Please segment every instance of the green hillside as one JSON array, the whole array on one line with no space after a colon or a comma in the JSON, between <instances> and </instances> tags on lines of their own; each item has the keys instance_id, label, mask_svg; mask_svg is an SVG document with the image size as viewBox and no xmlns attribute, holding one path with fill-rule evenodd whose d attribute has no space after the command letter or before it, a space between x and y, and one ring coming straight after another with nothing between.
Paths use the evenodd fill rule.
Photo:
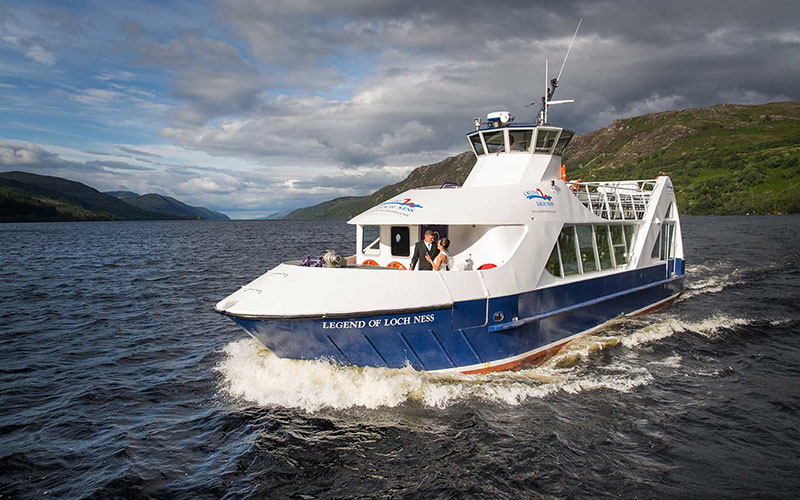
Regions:
<instances>
[{"instance_id":1,"label":"green hillside","mask_svg":"<svg viewBox=\"0 0 800 500\"><path fill-rule=\"evenodd\" d=\"M142 210L81 183L53 176L45 176L17 171L0 173L0 186L7 188L0 195L0 205L3 209L0 215L3 221L62 220L105 220L126 219L137 220L160 219L165 217L159 214ZM48 214L44 219L35 218L37 213ZM55 212L43 209L42 207L55 207Z\"/></svg>"},{"instance_id":2,"label":"green hillside","mask_svg":"<svg viewBox=\"0 0 800 500\"><path fill-rule=\"evenodd\" d=\"M131 192L111 192L109 193L129 204L137 207L143 210L184 218L207 220L230 220L227 215L204 208L191 206L171 197L153 193L142 195L130 196Z\"/></svg>"},{"instance_id":3,"label":"green hillside","mask_svg":"<svg viewBox=\"0 0 800 500\"><path fill-rule=\"evenodd\" d=\"M53 176L45 176L23 172L2 172L0 176L0 222L80 221L89 220L146 220L195 219L228 220L226 215L200 207L192 207L172 198L154 194L140 196L135 193L123 191L104 193L81 183Z\"/></svg>"},{"instance_id":4,"label":"green hillside","mask_svg":"<svg viewBox=\"0 0 800 500\"><path fill-rule=\"evenodd\" d=\"M761 214L800 213L800 100L759 105L720 105L704 108L648 114L633 118L616 120L608 126L574 138L564 154L570 179L596 181L655 178L660 175L669 175L673 179L680 209L686 214ZM341 198L292 212L286 217L297 219L347 219L406 190L446 182L463 183L475 161L473 153L464 153L438 163L417 168L402 182L385 187L369 196Z\"/></svg>"},{"instance_id":5,"label":"green hillside","mask_svg":"<svg viewBox=\"0 0 800 500\"><path fill-rule=\"evenodd\" d=\"M285 219L348 219L372 207L409 189L428 186L437 186L447 182L463 183L475 162L475 156L471 153L463 153L456 156L450 157L438 163L419 167L413 170L406 179L398 183L384 187L370 195L362 197L344 197L324 202L314 206L295 210L287 215Z\"/></svg>"},{"instance_id":6,"label":"green hillside","mask_svg":"<svg viewBox=\"0 0 800 500\"><path fill-rule=\"evenodd\" d=\"M800 100L760 105L720 105L703 108L659 113L615 121L609 126L576 138L565 153L569 177L587 180L651 179L659 175L669 175L673 180L680 209L686 214L768 214L800 212Z\"/></svg>"}]
</instances>

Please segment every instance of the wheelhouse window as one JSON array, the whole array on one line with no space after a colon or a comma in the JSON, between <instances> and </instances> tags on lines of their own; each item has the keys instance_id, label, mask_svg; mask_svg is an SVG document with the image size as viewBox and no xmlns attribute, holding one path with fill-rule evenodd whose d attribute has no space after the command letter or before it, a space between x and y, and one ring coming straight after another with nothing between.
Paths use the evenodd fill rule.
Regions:
<instances>
[{"instance_id":1,"label":"wheelhouse window","mask_svg":"<svg viewBox=\"0 0 800 500\"><path fill-rule=\"evenodd\" d=\"M484 138L488 154L497 153L505 150L505 145L504 130L492 132L487 132L483 133Z\"/></svg>"},{"instance_id":2,"label":"wheelhouse window","mask_svg":"<svg viewBox=\"0 0 800 500\"><path fill-rule=\"evenodd\" d=\"M477 133L468 137L475 153L478 156L484 155L486 152L483 145L480 134Z\"/></svg>"},{"instance_id":3,"label":"wheelhouse window","mask_svg":"<svg viewBox=\"0 0 800 500\"><path fill-rule=\"evenodd\" d=\"M406 257L410 256L410 231L408 226L393 226L390 231L391 243L391 252L392 256Z\"/></svg>"},{"instance_id":4,"label":"wheelhouse window","mask_svg":"<svg viewBox=\"0 0 800 500\"><path fill-rule=\"evenodd\" d=\"M568 130L562 130L561 134L557 142L554 150L554 154L558 155L562 155L568 144L571 140L575 132Z\"/></svg>"},{"instance_id":5,"label":"wheelhouse window","mask_svg":"<svg viewBox=\"0 0 800 500\"><path fill-rule=\"evenodd\" d=\"M559 129L553 129L538 127L537 132L535 152L551 154L559 132Z\"/></svg>"},{"instance_id":6,"label":"wheelhouse window","mask_svg":"<svg viewBox=\"0 0 800 500\"><path fill-rule=\"evenodd\" d=\"M509 148L511 152L529 152L531 147L531 143L533 132L532 128L528 130L509 130Z\"/></svg>"}]
</instances>

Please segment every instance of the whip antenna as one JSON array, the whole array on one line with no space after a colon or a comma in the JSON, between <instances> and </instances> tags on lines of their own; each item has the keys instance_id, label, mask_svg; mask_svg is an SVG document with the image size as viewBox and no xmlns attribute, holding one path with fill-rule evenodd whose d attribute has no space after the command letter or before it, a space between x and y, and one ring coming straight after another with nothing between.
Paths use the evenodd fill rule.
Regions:
<instances>
[{"instance_id":1,"label":"whip antenna","mask_svg":"<svg viewBox=\"0 0 800 500\"><path fill-rule=\"evenodd\" d=\"M556 80L560 80L563 71L568 57L582 22L582 17L578 23L577 27L567 51L561 67Z\"/></svg>"}]
</instances>

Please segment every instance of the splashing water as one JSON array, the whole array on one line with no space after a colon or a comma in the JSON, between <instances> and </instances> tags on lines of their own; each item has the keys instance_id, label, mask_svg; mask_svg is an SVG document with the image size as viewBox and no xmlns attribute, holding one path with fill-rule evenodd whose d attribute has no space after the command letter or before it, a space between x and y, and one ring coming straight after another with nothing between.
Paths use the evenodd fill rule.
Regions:
<instances>
[{"instance_id":1,"label":"splashing water","mask_svg":"<svg viewBox=\"0 0 800 500\"><path fill-rule=\"evenodd\" d=\"M225 389L229 394L262 406L273 405L315 411L323 408L342 409L353 407L373 409L383 406L394 407L411 400L432 407L444 408L468 398L474 398L516 406L529 398L541 398L559 391L570 393L602 389L626 392L651 381L652 377L646 369L632 366L619 366L598 375L579 376L574 369L564 367L573 365L578 359L606 346L616 344L616 339L608 343L601 338L588 337L563 351L542 366L525 370L481 375L469 375L454 373L441 374L415 371L410 367L395 369L343 366L324 360L306 361L281 359L252 339L245 339L229 343L224 350L226 355L216 368L225 379Z\"/></svg>"},{"instance_id":2,"label":"splashing water","mask_svg":"<svg viewBox=\"0 0 800 500\"><path fill-rule=\"evenodd\" d=\"M716 335L721 329L737 326L744 326L750 324L752 320L737 318L732 318L721 315L716 315L697 321L686 321L675 318L669 318L646 326L635 331L631 334L622 336L620 342L627 347L631 348L668 337L676 333L691 331L709 337Z\"/></svg>"}]
</instances>

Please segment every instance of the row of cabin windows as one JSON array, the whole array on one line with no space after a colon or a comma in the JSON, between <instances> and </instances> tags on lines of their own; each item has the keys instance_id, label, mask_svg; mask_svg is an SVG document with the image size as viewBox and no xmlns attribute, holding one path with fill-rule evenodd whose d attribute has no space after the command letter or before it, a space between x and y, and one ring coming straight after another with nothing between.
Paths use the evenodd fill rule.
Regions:
<instances>
[{"instance_id":1,"label":"row of cabin windows","mask_svg":"<svg viewBox=\"0 0 800 500\"><path fill-rule=\"evenodd\" d=\"M507 129L491 131L476 132L468 137L477 156L508 151L530 153L533 145L533 152L561 155L572 137L573 131L538 127L534 129ZM532 145L534 132L536 132L536 143ZM508 147L506 143L506 131L508 131Z\"/></svg>"},{"instance_id":2,"label":"row of cabin windows","mask_svg":"<svg viewBox=\"0 0 800 500\"><path fill-rule=\"evenodd\" d=\"M555 277L562 277L599 271L623 266L628 263L637 226L631 224L621 225L616 225L587 225L565 226L560 233L546 265L546 270Z\"/></svg>"}]
</instances>

